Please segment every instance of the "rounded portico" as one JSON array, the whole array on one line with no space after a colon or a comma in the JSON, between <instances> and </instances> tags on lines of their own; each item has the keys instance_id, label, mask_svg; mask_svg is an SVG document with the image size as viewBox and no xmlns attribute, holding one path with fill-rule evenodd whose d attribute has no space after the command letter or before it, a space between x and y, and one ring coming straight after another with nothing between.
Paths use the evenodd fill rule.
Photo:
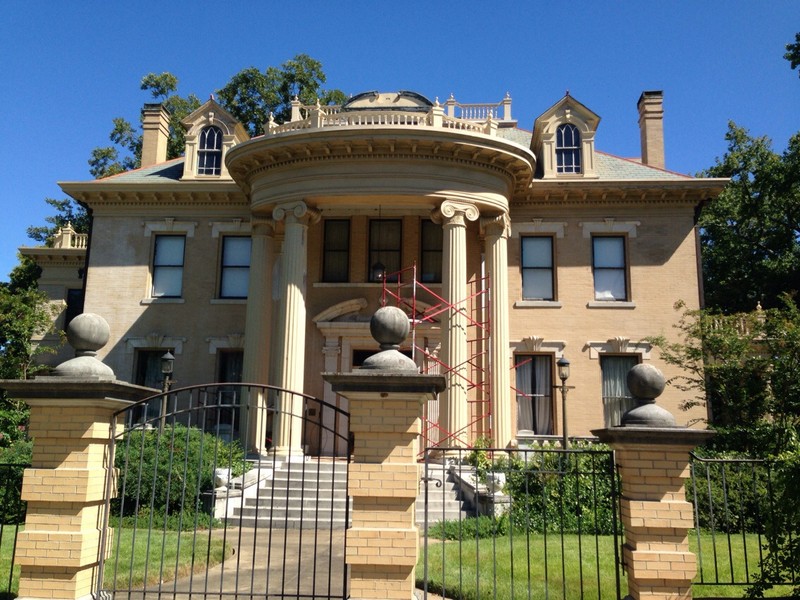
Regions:
<instances>
[{"instance_id":1,"label":"rounded portico","mask_svg":"<svg viewBox=\"0 0 800 600\"><path fill-rule=\"evenodd\" d=\"M268 332L269 320L253 316L253 322L262 324L258 339L273 339L270 369L264 368L269 355L266 348L245 353L245 376L264 377L268 369L270 383L300 391L304 384L308 231L319 219L377 214L425 216L442 226L441 274L442 296L451 304L467 297L467 226L478 219L487 250L491 305L506 306L507 270L497 256L505 257L504 245L508 234L508 211L513 196L528 189L537 161L531 150L497 135L497 123L490 113L484 123L447 116L443 107L411 92L385 94L376 92L358 95L341 107L295 107L292 121L279 126L271 122L265 135L237 145L226 154L228 172L249 197L253 218L269 219L283 234L276 298L274 331ZM464 445L468 441L458 434L466 428L466 390L458 366L447 376L450 380L440 412L441 427L450 434L453 445ZM459 310L442 317L442 359L445 364L463 365L467 357L467 342ZM508 364L508 328L498 328L490 349L493 364ZM264 252L263 261L253 257L250 280L259 279L264 290L265 271L272 272L272 251ZM248 306L248 338L252 338L251 314L271 309L268 294L248 300L259 308ZM509 414L499 406L509 394L507 385L493 393L494 415ZM496 418L493 426L499 443L507 443L512 435ZM275 229L263 227L265 235L272 236ZM253 246L269 248L272 242Z\"/></svg>"}]
</instances>

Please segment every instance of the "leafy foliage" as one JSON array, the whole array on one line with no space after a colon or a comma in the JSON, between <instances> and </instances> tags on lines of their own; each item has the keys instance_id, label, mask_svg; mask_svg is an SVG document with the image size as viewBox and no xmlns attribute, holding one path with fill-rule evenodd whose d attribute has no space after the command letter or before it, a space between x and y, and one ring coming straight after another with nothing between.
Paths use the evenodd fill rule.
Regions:
<instances>
[{"instance_id":1,"label":"leafy foliage","mask_svg":"<svg viewBox=\"0 0 800 600\"><path fill-rule=\"evenodd\" d=\"M753 310L759 301L765 307L779 306L781 293L800 291L800 169L800 134L791 137L787 150L781 154L774 152L769 138L750 136L747 130L731 122L726 137L728 148L725 155L702 174L713 177L731 177L731 182L719 197L703 207L699 219L706 305L728 313Z\"/></svg>"},{"instance_id":2,"label":"leafy foliage","mask_svg":"<svg viewBox=\"0 0 800 600\"><path fill-rule=\"evenodd\" d=\"M271 113L278 122L287 122L291 116L291 101L296 95L302 104L340 104L346 101L346 95L339 90L326 90L322 87L326 80L321 63L305 54L300 54L282 64L280 68L270 66L263 72L255 67L246 68L234 75L224 87L217 91L221 104L247 129L251 136L262 134Z\"/></svg>"},{"instance_id":3,"label":"leafy foliage","mask_svg":"<svg viewBox=\"0 0 800 600\"><path fill-rule=\"evenodd\" d=\"M26 511L26 502L21 499L23 473L28 461L17 463L13 461L5 462L5 456L0 455L4 460L0 465L0 518L0 525L17 524L24 523Z\"/></svg>"},{"instance_id":4,"label":"leafy foliage","mask_svg":"<svg viewBox=\"0 0 800 600\"><path fill-rule=\"evenodd\" d=\"M505 515L498 517L486 515L475 517L469 517L462 520L449 520L437 522L427 529L428 538L454 541L461 540L492 538L507 535L510 528L509 518Z\"/></svg>"},{"instance_id":5,"label":"leafy foliage","mask_svg":"<svg viewBox=\"0 0 800 600\"><path fill-rule=\"evenodd\" d=\"M649 340L660 348L662 359L666 362L680 367L683 374L672 378L668 383L689 394L684 403L685 407L706 405L709 413L709 424L718 432L710 446L717 451L734 452L744 456L769 457L798 447L798 435L800 427L800 310L789 297L783 296L781 308L727 315L708 310L687 310L681 302L675 308L683 311L678 323L679 341L670 343L663 335Z\"/></svg>"},{"instance_id":6,"label":"leafy foliage","mask_svg":"<svg viewBox=\"0 0 800 600\"><path fill-rule=\"evenodd\" d=\"M88 233L90 225L90 217L85 208L70 198L58 199L46 198L45 202L55 210L55 214L44 218L49 225L28 227L27 232L28 237L44 245L52 246L52 239L59 229L70 224L77 233Z\"/></svg>"},{"instance_id":7,"label":"leafy foliage","mask_svg":"<svg viewBox=\"0 0 800 600\"><path fill-rule=\"evenodd\" d=\"M798 69L800 66L800 33L796 33L795 38L795 42L786 45L787 52L784 54L784 58L790 62L791 69ZM800 75L799 71L798 75Z\"/></svg>"},{"instance_id":8,"label":"leafy foliage","mask_svg":"<svg viewBox=\"0 0 800 600\"><path fill-rule=\"evenodd\" d=\"M213 489L214 469L224 466L230 468L233 476L241 475L246 469L243 450L237 441L229 443L198 428L175 424L166 426L161 434L157 429L135 429L129 432L124 440L117 443L115 465L121 474L119 481L119 499L115 500L114 514L124 517L135 516L149 521L150 514L160 515L158 522L174 523L174 515L180 515L180 520L189 526L193 526L196 513L203 513L204 495Z\"/></svg>"}]
</instances>

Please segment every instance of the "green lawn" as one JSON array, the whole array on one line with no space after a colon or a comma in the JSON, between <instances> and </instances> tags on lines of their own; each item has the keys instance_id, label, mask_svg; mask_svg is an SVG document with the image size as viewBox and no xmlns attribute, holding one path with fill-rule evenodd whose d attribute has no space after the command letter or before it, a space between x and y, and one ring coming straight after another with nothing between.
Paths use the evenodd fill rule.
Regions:
<instances>
[{"instance_id":1,"label":"green lawn","mask_svg":"<svg viewBox=\"0 0 800 600\"><path fill-rule=\"evenodd\" d=\"M144 530L138 530L134 543L133 529L117 529L111 543L112 555L106 562L104 581L105 587L130 588L141 588L143 584L152 585L163 579L165 582L173 580L176 572L179 578L188 575L191 571L200 572L222 561L224 546L221 539L212 539L209 547L207 531L198 532L195 540L194 532L169 532L155 531L148 541ZM15 531L13 526L4 526L0 543L0 598L16 596L18 589L19 566L15 567L10 588L12 596L3 593L9 588L9 575ZM164 572L161 571L163 549ZM116 534L122 536L117 540Z\"/></svg>"},{"instance_id":2,"label":"green lawn","mask_svg":"<svg viewBox=\"0 0 800 600\"><path fill-rule=\"evenodd\" d=\"M537 533L528 539L521 536L466 541L462 544L429 539L427 573L428 589L456 600L480 600L545 598L545 588L551 598L616 598L613 538L601 535L596 544L594 536L565 535L563 541L556 535L543 536ZM727 537L716 536L717 551L716 562L712 552L714 539L710 534L703 534L700 541L704 582L720 579L731 581L731 569L738 580L744 580L745 564L751 573L758 571L758 538L754 534L732 540L729 560ZM746 591L747 585L701 585L699 572L692 592L695 597L719 597L742 598ZM421 587L425 578L425 548L423 543L416 573L417 585ZM791 586L780 586L766 592L766 597L789 597ZM699 547L694 534L690 538L690 547L695 553ZM624 573L621 577L621 597L626 594L626 579ZM562 572L562 556L568 568ZM447 565L443 575L442 565ZM461 570L453 567L460 564Z\"/></svg>"}]
</instances>

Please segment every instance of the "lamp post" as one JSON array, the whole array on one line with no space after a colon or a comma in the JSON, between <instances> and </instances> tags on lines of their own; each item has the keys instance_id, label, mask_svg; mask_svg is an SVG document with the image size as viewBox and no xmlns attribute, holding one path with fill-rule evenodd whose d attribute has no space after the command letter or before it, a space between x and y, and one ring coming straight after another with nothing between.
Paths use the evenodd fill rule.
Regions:
<instances>
[{"instance_id":1,"label":"lamp post","mask_svg":"<svg viewBox=\"0 0 800 600\"><path fill-rule=\"evenodd\" d=\"M176 382L171 378L174 368L175 356L168 350L161 358L161 371L164 377L162 386L161 413L159 428L159 432L163 432L165 424L168 404L167 395L171 387Z\"/></svg>"},{"instance_id":2,"label":"lamp post","mask_svg":"<svg viewBox=\"0 0 800 600\"><path fill-rule=\"evenodd\" d=\"M560 389L562 398L562 448L566 450L569 446L568 435L566 401L568 388L566 382L570 374L570 364L569 360L562 356L557 362L558 372L558 376L561 381Z\"/></svg>"}]
</instances>

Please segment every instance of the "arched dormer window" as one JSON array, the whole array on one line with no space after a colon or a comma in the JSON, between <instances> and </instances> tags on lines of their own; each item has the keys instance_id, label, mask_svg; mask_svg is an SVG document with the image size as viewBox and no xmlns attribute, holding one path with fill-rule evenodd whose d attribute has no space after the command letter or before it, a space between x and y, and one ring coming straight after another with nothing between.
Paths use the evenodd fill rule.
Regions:
<instances>
[{"instance_id":1,"label":"arched dormer window","mask_svg":"<svg viewBox=\"0 0 800 600\"><path fill-rule=\"evenodd\" d=\"M557 173L570 174L579 174L582 172L581 149L581 136L578 128L574 125L568 123L558 127L556 133L556 169Z\"/></svg>"},{"instance_id":2,"label":"arched dormer window","mask_svg":"<svg viewBox=\"0 0 800 600\"><path fill-rule=\"evenodd\" d=\"M217 176L221 174L222 158L222 133L221 129L215 126L204 127L199 136L198 155L198 175L212 175Z\"/></svg>"}]
</instances>

